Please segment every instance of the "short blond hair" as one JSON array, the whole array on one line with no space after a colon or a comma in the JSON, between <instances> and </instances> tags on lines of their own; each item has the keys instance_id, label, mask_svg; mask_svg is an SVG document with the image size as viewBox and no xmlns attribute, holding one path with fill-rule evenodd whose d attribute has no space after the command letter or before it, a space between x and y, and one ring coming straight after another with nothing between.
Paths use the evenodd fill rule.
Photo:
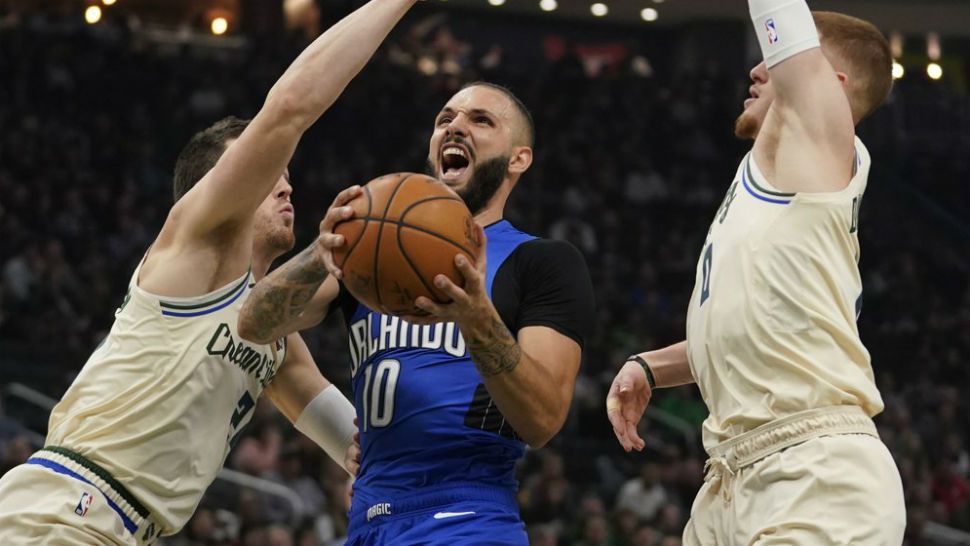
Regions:
<instances>
[{"instance_id":1,"label":"short blond hair","mask_svg":"<svg viewBox=\"0 0 970 546\"><path fill-rule=\"evenodd\" d=\"M893 60L890 46L884 35L870 22L837 12L815 11L813 16L824 48L829 48L846 66L835 66L837 71L845 72L849 76L850 84L850 100L854 116L859 120L869 115L886 101L892 88L892 66Z\"/></svg>"}]
</instances>

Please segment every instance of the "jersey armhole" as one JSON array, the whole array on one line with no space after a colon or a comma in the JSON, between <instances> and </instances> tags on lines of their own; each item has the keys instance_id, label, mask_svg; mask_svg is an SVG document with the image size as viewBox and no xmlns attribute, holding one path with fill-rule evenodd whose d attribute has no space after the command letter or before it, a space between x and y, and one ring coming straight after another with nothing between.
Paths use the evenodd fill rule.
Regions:
<instances>
[{"instance_id":1,"label":"jersey armhole","mask_svg":"<svg viewBox=\"0 0 970 546\"><path fill-rule=\"evenodd\" d=\"M846 187L841 190L830 192L799 192L793 200L808 203L839 203L850 202L857 198L864 192L870 171L871 161L868 151L860 139L856 136L855 143L855 150L853 170L853 175Z\"/></svg>"}]
</instances>

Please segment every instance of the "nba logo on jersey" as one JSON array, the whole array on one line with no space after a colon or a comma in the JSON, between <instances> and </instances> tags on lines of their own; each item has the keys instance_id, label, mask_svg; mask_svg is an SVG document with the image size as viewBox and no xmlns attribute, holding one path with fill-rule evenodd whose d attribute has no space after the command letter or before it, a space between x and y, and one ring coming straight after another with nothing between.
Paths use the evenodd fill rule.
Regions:
<instances>
[{"instance_id":1,"label":"nba logo on jersey","mask_svg":"<svg viewBox=\"0 0 970 546\"><path fill-rule=\"evenodd\" d=\"M89 509L93 499L92 495L86 492L82 492L80 499L75 509L75 513L80 516L85 516Z\"/></svg>"},{"instance_id":2,"label":"nba logo on jersey","mask_svg":"<svg viewBox=\"0 0 970 546\"><path fill-rule=\"evenodd\" d=\"M768 19L765 23L769 44L774 44L779 41L779 37L776 28L775 23L773 19Z\"/></svg>"}]
</instances>

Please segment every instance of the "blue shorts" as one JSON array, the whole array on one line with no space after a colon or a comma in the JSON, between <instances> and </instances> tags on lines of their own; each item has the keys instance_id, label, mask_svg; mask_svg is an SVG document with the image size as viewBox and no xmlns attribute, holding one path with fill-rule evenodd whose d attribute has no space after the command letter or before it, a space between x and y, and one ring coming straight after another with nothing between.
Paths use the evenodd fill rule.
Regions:
<instances>
[{"instance_id":1,"label":"blue shorts","mask_svg":"<svg viewBox=\"0 0 970 546\"><path fill-rule=\"evenodd\" d=\"M478 486L458 486L431 490L377 502L359 503L356 494L350 516L350 529L346 546L529 546L525 525L520 518L514 492L506 489Z\"/></svg>"}]
</instances>

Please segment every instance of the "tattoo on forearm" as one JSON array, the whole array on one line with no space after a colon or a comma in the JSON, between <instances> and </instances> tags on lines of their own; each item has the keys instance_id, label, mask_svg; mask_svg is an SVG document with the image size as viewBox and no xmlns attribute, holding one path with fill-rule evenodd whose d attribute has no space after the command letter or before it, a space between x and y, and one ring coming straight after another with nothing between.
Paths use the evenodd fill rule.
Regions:
<instances>
[{"instance_id":1,"label":"tattoo on forearm","mask_svg":"<svg viewBox=\"0 0 970 546\"><path fill-rule=\"evenodd\" d=\"M487 327L479 334L466 339L473 360L481 376L486 378L513 371L518 365L522 357L522 352L517 342L499 317L493 316Z\"/></svg>"},{"instance_id":2,"label":"tattoo on forearm","mask_svg":"<svg viewBox=\"0 0 970 546\"><path fill-rule=\"evenodd\" d=\"M277 328L301 314L319 287L329 275L322 261L316 253L315 243L260 281L254 289L247 303L253 305L250 314L253 319L256 335L261 338L268 338Z\"/></svg>"}]
</instances>

